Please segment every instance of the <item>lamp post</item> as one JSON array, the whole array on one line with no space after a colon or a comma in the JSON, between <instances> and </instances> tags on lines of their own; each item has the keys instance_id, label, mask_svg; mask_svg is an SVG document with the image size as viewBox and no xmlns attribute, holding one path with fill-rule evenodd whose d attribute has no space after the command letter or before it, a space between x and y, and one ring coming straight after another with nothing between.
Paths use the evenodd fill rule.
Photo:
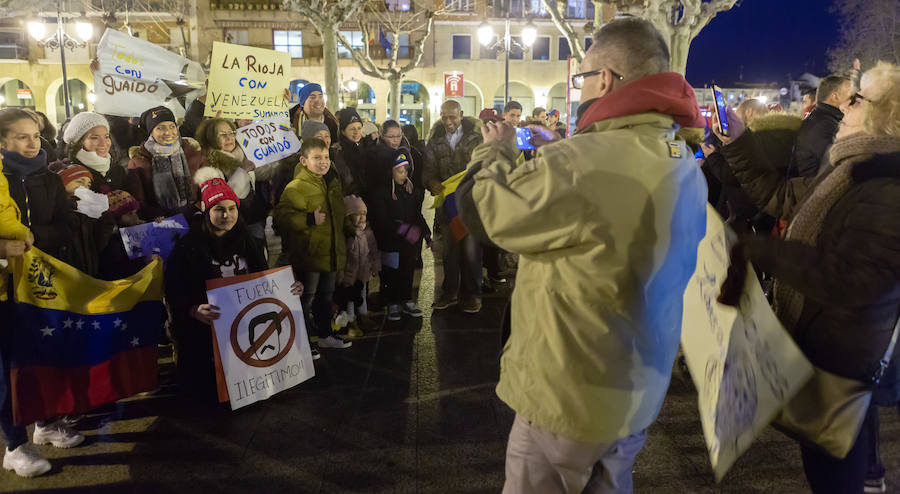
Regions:
<instances>
[{"instance_id":1,"label":"lamp post","mask_svg":"<svg viewBox=\"0 0 900 494\"><path fill-rule=\"evenodd\" d=\"M530 19L522 30L521 35L522 42L520 43L512 39L510 32L510 9L510 0L500 0L498 3L504 14L504 34L502 39L495 40L495 35L492 26L486 21L482 23L478 30L478 38L480 43L484 46L503 51L505 56L505 88L504 103L509 102L509 54L513 45L523 50L532 46L536 40L537 31Z\"/></svg>"},{"instance_id":2,"label":"lamp post","mask_svg":"<svg viewBox=\"0 0 900 494\"><path fill-rule=\"evenodd\" d=\"M93 37L93 26L88 22L80 21L76 22L76 33L81 40L76 39L66 33L63 28L63 21L61 4L63 0L57 0L57 31L49 37L45 38L46 32L46 27L41 20L30 21L27 26L29 34L36 40L39 46L60 50L60 57L62 73L66 119L71 118L71 104L68 85L65 52L66 48L72 50L86 46L86 42Z\"/></svg>"}]
</instances>

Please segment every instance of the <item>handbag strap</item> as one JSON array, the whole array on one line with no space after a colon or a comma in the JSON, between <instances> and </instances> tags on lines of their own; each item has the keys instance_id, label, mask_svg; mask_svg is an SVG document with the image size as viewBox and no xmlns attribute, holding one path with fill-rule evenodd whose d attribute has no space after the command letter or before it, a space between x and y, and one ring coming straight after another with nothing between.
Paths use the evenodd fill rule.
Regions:
<instances>
[{"instance_id":1,"label":"handbag strap","mask_svg":"<svg viewBox=\"0 0 900 494\"><path fill-rule=\"evenodd\" d=\"M876 385L882 379L888 367L898 340L898 333L900 333L900 316L898 316L898 320L894 327L891 340L883 357L879 363L879 368L873 377L873 381Z\"/></svg>"}]
</instances>

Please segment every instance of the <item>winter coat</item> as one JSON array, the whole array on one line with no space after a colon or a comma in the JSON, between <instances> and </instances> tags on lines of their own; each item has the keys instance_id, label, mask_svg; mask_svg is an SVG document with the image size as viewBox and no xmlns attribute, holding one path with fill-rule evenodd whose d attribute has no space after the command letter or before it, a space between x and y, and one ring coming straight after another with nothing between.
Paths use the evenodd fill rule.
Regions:
<instances>
[{"instance_id":1,"label":"winter coat","mask_svg":"<svg viewBox=\"0 0 900 494\"><path fill-rule=\"evenodd\" d=\"M263 251L263 246L256 241L242 225L238 225L222 239L217 239L202 228L203 215L196 215L188 233L178 241L166 263L165 280L165 292L172 316L171 330L178 347L178 379L190 392L205 396L210 401L215 401L216 386L211 328L190 316L190 309L197 305L208 303L206 292L206 280L262 271L268 268Z\"/></svg>"},{"instance_id":2,"label":"winter coat","mask_svg":"<svg viewBox=\"0 0 900 494\"><path fill-rule=\"evenodd\" d=\"M146 220L152 220L159 217L167 217L180 213L188 217L192 216L196 208L187 207L176 210L168 210L162 207L155 195L153 183L152 156L142 144L141 146L132 147L129 151L130 160L128 166L128 185L127 190L140 204L139 216ZM182 139L182 146L191 176L201 167L208 165L205 155L198 150L188 139ZM195 199L199 199L198 188L195 183L194 190Z\"/></svg>"},{"instance_id":3,"label":"winter coat","mask_svg":"<svg viewBox=\"0 0 900 494\"><path fill-rule=\"evenodd\" d=\"M703 174L683 141L676 140L673 118L653 111L587 122L577 135L539 148L535 158L516 167L518 152L513 142L495 141L476 147L468 173L456 192L460 215L470 234L520 256L516 284L512 296L512 333L503 350L497 395L526 420L547 431L581 442L606 443L645 430L656 418L665 396L681 332L683 293L696 264L697 247L705 232L707 192Z\"/></svg>"},{"instance_id":4,"label":"winter coat","mask_svg":"<svg viewBox=\"0 0 900 494\"><path fill-rule=\"evenodd\" d=\"M814 365L841 376L868 381L875 371L887 345L900 308L900 153L875 156L863 162L852 165L852 186L823 217L823 226L813 246L777 238L760 236L744 239L750 261L805 297L802 312L795 328L788 328L800 348ZM746 132L722 150L748 194L770 214L792 219L818 182L824 179L833 168L826 168L819 177L801 177L788 180L767 166L752 132Z\"/></svg>"},{"instance_id":5,"label":"winter coat","mask_svg":"<svg viewBox=\"0 0 900 494\"><path fill-rule=\"evenodd\" d=\"M425 160L423 154L410 145L409 141L404 137L399 150L405 152L411 166L409 177L413 184L418 206L421 209L425 194L425 184L423 180L424 166ZM380 171L370 181L370 187L373 182L378 183L377 187L382 186L384 179L383 175L385 166L389 166L388 171L388 175L390 175L390 167L392 167L398 151L392 148L383 142L379 142L372 153L375 157L375 165Z\"/></svg>"},{"instance_id":6,"label":"winter coat","mask_svg":"<svg viewBox=\"0 0 900 494\"><path fill-rule=\"evenodd\" d=\"M98 275L99 279L111 281L127 278L139 272L148 262L143 258L130 259L125 248L119 229L117 228L113 230L112 237L100 254L100 259Z\"/></svg>"},{"instance_id":7,"label":"winter coat","mask_svg":"<svg viewBox=\"0 0 900 494\"><path fill-rule=\"evenodd\" d=\"M110 167L105 176L87 165L83 165L92 173L92 183L91 190L98 193L108 194L114 190L127 190L128 184L128 171L123 167L118 164L113 162Z\"/></svg>"},{"instance_id":8,"label":"winter coat","mask_svg":"<svg viewBox=\"0 0 900 494\"><path fill-rule=\"evenodd\" d=\"M480 129L481 121L470 117L464 117L461 123L463 134L455 148L451 148L448 141L444 125L440 122L433 127L430 138L426 145L422 180L426 186L434 181L441 182L464 170L469 162L473 151L483 140Z\"/></svg>"},{"instance_id":9,"label":"winter coat","mask_svg":"<svg viewBox=\"0 0 900 494\"><path fill-rule=\"evenodd\" d=\"M375 236L371 228L367 226L359 236L355 232L346 238L346 263L338 281L341 286L351 286L358 281L365 283L371 280L374 275L380 270L381 257Z\"/></svg>"},{"instance_id":10,"label":"winter coat","mask_svg":"<svg viewBox=\"0 0 900 494\"><path fill-rule=\"evenodd\" d=\"M314 174L302 165L298 165L295 177L285 188L280 200L273 213L273 219L282 237L283 253L282 263L290 262L297 273L320 272L338 272L344 268L346 261L345 227L346 219L345 208L339 179L333 169L323 177ZM318 208L327 215L322 225L315 225L314 212Z\"/></svg>"},{"instance_id":11,"label":"winter coat","mask_svg":"<svg viewBox=\"0 0 900 494\"><path fill-rule=\"evenodd\" d=\"M335 162L341 162L349 172L353 182L351 190L343 192L346 195L357 195L363 198L367 203L368 195L368 183L367 175L368 169L374 161L374 155L368 151L363 147L362 142L358 143L354 143L342 135L336 147ZM339 176L342 170L338 170Z\"/></svg>"},{"instance_id":12,"label":"winter coat","mask_svg":"<svg viewBox=\"0 0 900 494\"><path fill-rule=\"evenodd\" d=\"M9 185L5 173L0 173L0 239L17 240L26 240L29 233L28 228L21 222L22 216L20 211L16 203L10 195ZM2 159L0 159L0 172L3 171Z\"/></svg>"},{"instance_id":13,"label":"winter coat","mask_svg":"<svg viewBox=\"0 0 900 494\"><path fill-rule=\"evenodd\" d=\"M8 182L10 194L21 213L21 221L34 235L36 247L56 258L69 263L73 262L75 254L71 246L73 235L76 230L76 218L70 203L70 199L60 178L45 167L38 171L25 176L14 175L7 163L2 171ZM4 161L8 161L12 158L6 156Z\"/></svg>"},{"instance_id":14,"label":"winter coat","mask_svg":"<svg viewBox=\"0 0 900 494\"><path fill-rule=\"evenodd\" d=\"M339 146L332 146L329 150L329 154L332 165L340 178L342 190L345 196L352 195L361 195L361 188L355 180L351 171L344 160L344 157Z\"/></svg>"},{"instance_id":15,"label":"winter coat","mask_svg":"<svg viewBox=\"0 0 900 494\"><path fill-rule=\"evenodd\" d=\"M74 241L70 242L74 252L72 265L76 267L83 272L93 277L99 277L101 263L107 262L99 256L109 244L116 229L116 223L111 213L106 212L97 219L75 212L75 234Z\"/></svg>"},{"instance_id":16,"label":"winter coat","mask_svg":"<svg viewBox=\"0 0 900 494\"><path fill-rule=\"evenodd\" d=\"M815 109L802 123L795 145L791 167L791 176L813 177L817 175L826 152L833 142L843 116L841 110L825 103L818 103Z\"/></svg>"},{"instance_id":17,"label":"winter coat","mask_svg":"<svg viewBox=\"0 0 900 494\"><path fill-rule=\"evenodd\" d=\"M266 219L269 210L264 201L258 201L254 176L247 171L247 164L240 162L232 156L218 149L206 149L204 151L208 165L222 172L227 182L238 195L240 200L239 213L247 224L257 223Z\"/></svg>"},{"instance_id":18,"label":"winter coat","mask_svg":"<svg viewBox=\"0 0 900 494\"><path fill-rule=\"evenodd\" d=\"M331 143L337 143L341 135L339 131L339 123L336 117L326 108L324 111L324 124L328 127L331 137ZM298 135L303 123L308 119L301 105L296 105L289 110L289 114L291 118L292 127L297 130Z\"/></svg>"}]
</instances>

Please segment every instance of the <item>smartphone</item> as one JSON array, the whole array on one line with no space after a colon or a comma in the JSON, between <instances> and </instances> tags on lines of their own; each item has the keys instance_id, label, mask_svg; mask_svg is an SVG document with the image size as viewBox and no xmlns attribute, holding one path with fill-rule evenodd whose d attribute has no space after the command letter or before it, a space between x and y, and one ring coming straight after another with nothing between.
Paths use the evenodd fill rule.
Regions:
<instances>
[{"instance_id":1,"label":"smartphone","mask_svg":"<svg viewBox=\"0 0 900 494\"><path fill-rule=\"evenodd\" d=\"M532 133L530 129L526 128L516 127L516 140L517 148L521 150L534 150L535 148L531 141Z\"/></svg>"},{"instance_id":2,"label":"smartphone","mask_svg":"<svg viewBox=\"0 0 900 494\"><path fill-rule=\"evenodd\" d=\"M720 87L713 85L712 89L715 108L721 128L721 134L726 137L729 136L729 130L726 109L726 104L725 99Z\"/></svg>"}]
</instances>

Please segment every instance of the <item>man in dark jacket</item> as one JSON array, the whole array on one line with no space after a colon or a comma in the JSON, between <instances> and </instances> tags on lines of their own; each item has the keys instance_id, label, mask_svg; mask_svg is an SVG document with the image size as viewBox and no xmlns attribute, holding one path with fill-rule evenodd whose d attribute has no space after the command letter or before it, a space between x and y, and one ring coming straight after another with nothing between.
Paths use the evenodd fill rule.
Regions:
<instances>
[{"instance_id":1,"label":"man in dark jacket","mask_svg":"<svg viewBox=\"0 0 900 494\"><path fill-rule=\"evenodd\" d=\"M822 80L816 94L817 102L816 107L804 121L799 133L793 155L791 170L791 176L804 176L808 177L817 175L823 157L826 151L833 141L843 117L843 113L840 108L848 103L853 93L853 86L851 80L842 76L829 76Z\"/></svg>"},{"instance_id":2,"label":"man in dark jacket","mask_svg":"<svg viewBox=\"0 0 900 494\"><path fill-rule=\"evenodd\" d=\"M441 182L465 170L475 147L482 143L483 139L475 119L465 118L458 102L449 99L441 105L441 123L435 126L426 147L423 180L433 195L440 195L444 188ZM461 308L464 312L475 313L481 310L482 282L482 250L477 241L469 234L459 241L452 235L449 225L449 219L439 210L436 216L443 239L443 271L442 296L433 304L436 310L444 309L457 304L460 297L467 297ZM463 286L460 290L460 278Z\"/></svg>"}]
</instances>

